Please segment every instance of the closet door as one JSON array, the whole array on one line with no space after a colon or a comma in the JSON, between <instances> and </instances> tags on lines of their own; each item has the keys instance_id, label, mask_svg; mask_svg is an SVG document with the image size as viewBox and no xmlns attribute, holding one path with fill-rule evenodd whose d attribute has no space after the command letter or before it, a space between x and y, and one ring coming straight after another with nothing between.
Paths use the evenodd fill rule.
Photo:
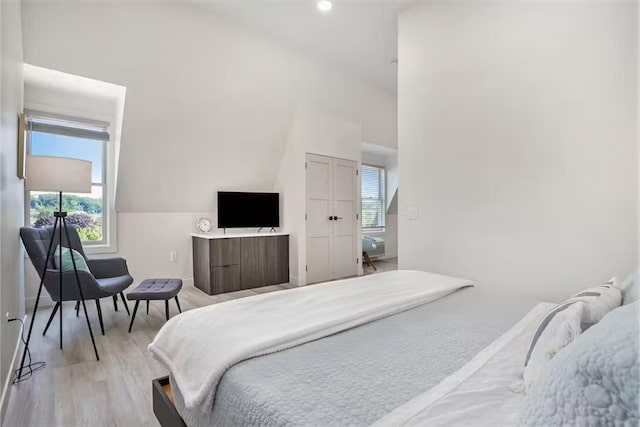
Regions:
<instances>
[{"instance_id":1,"label":"closet door","mask_svg":"<svg viewBox=\"0 0 640 427\"><path fill-rule=\"evenodd\" d=\"M332 221L333 231L333 278L339 278L357 275L357 241L358 235L357 204L357 162L334 158L333 163L333 212L334 220Z\"/></svg>"},{"instance_id":2,"label":"closet door","mask_svg":"<svg viewBox=\"0 0 640 427\"><path fill-rule=\"evenodd\" d=\"M333 231L332 222L328 217L333 215L333 159L329 157L307 154L306 161L306 225L307 237L306 241L307 263L307 283L314 283L332 279L333 275Z\"/></svg>"},{"instance_id":3,"label":"closet door","mask_svg":"<svg viewBox=\"0 0 640 427\"><path fill-rule=\"evenodd\" d=\"M311 154L307 154L306 169L306 186L307 200L306 204L307 228L307 283L312 283L357 275L357 241L358 237L357 200L358 175L356 162Z\"/></svg>"}]
</instances>

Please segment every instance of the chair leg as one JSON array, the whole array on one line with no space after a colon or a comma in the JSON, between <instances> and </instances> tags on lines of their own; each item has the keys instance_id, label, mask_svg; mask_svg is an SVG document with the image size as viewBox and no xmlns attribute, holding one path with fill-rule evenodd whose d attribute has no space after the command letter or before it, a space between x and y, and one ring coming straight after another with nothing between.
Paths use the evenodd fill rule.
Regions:
<instances>
[{"instance_id":1,"label":"chair leg","mask_svg":"<svg viewBox=\"0 0 640 427\"><path fill-rule=\"evenodd\" d=\"M179 313L182 313L180 305L177 294L175 297L175 301L179 311Z\"/></svg>"},{"instance_id":2,"label":"chair leg","mask_svg":"<svg viewBox=\"0 0 640 427\"><path fill-rule=\"evenodd\" d=\"M61 303L59 302L57 302L54 307L42 335L44 336L46 333L55 316L56 313Z\"/></svg>"},{"instance_id":3,"label":"chair leg","mask_svg":"<svg viewBox=\"0 0 640 427\"><path fill-rule=\"evenodd\" d=\"M104 330L103 320L101 308L99 299L96 299L95 301L97 309L98 316L102 334L103 336L105 335Z\"/></svg>"},{"instance_id":4,"label":"chair leg","mask_svg":"<svg viewBox=\"0 0 640 427\"><path fill-rule=\"evenodd\" d=\"M128 332L130 333L132 329L132 328L135 318L139 304L140 300L136 300L136 302L134 306L133 312L130 323Z\"/></svg>"},{"instance_id":5,"label":"chair leg","mask_svg":"<svg viewBox=\"0 0 640 427\"><path fill-rule=\"evenodd\" d=\"M62 301L60 301L60 306L58 307L60 310L60 316L58 316L58 320L60 320L60 324L59 322L60 328L60 350L62 350ZM62 296L62 292L60 292L60 296ZM62 290L62 287L59 289ZM62 277L61 275L60 277Z\"/></svg>"},{"instance_id":6,"label":"chair leg","mask_svg":"<svg viewBox=\"0 0 640 427\"><path fill-rule=\"evenodd\" d=\"M126 301L125 295L121 291L120 295L122 299L123 304L128 315L130 315L130 313L127 302Z\"/></svg>"},{"instance_id":7,"label":"chair leg","mask_svg":"<svg viewBox=\"0 0 640 427\"><path fill-rule=\"evenodd\" d=\"M166 321L170 320L169 319L169 307L168 300L169 299L165 300L165 313Z\"/></svg>"},{"instance_id":8,"label":"chair leg","mask_svg":"<svg viewBox=\"0 0 640 427\"><path fill-rule=\"evenodd\" d=\"M80 301L76 301L75 312L76 310L76 317L80 316L79 315Z\"/></svg>"},{"instance_id":9,"label":"chair leg","mask_svg":"<svg viewBox=\"0 0 640 427\"><path fill-rule=\"evenodd\" d=\"M363 253L363 254L367 264L371 266L374 270L375 271L377 271L377 269L370 257L368 253L366 252Z\"/></svg>"},{"instance_id":10,"label":"chair leg","mask_svg":"<svg viewBox=\"0 0 640 427\"><path fill-rule=\"evenodd\" d=\"M148 316L149 312L149 300L146 300L146 313Z\"/></svg>"},{"instance_id":11,"label":"chair leg","mask_svg":"<svg viewBox=\"0 0 640 427\"><path fill-rule=\"evenodd\" d=\"M117 294L115 295L113 295L112 297L113 299L114 309L117 313L118 309L117 298Z\"/></svg>"}]
</instances>

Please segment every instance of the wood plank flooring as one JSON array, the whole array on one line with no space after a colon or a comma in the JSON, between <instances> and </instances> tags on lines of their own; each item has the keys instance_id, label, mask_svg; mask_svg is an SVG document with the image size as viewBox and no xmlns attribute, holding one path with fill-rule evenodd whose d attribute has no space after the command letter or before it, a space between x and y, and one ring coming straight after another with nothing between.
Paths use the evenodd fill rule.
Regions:
<instances>
[{"instance_id":1,"label":"wood plank flooring","mask_svg":"<svg viewBox=\"0 0 640 427\"><path fill-rule=\"evenodd\" d=\"M74 302L63 303L63 334L64 350L58 350L59 332L57 315L45 337L41 335L52 308L38 310L30 347L33 361L46 361L46 368L34 373L32 378L13 387L4 423L4 427L69 427L112 426L132 427L143 426L158 426L152 408L151 379L168 374L164 368L151 357L146 348L165 321L164 301L151 301L149 315L145 315L145 302L140 304L132 332L127 334L130 319L120 301L118 313L114 311L112 302L108 298L101 301L106 335L100 334L95 304L92 300L87 305L101 360L96 362L83 313L75 317ZM275 285L261 288L214 296L209 296L194 287L186 287L181 290L179 297L183 311L224 301L287 288L292 285ZM171 300L169 305L172 316L178 312L175 301ZM129 308L133 311L133 304L129 302Z\"/></svg>"},{"instance_id":2,"label":"wood plank flooring","mask_svg":"<svg viewBox=\"0 0 640 427\"><path fill-rule=\"evenodd\" d=\"M396 256L396 258L378 259L374 259L373 261L377 269L377 271L371 267L364 264L363 269L364 275L368 275L378 273L389 271L398 270L398 260Z\"/></svg>"}]
</instances>

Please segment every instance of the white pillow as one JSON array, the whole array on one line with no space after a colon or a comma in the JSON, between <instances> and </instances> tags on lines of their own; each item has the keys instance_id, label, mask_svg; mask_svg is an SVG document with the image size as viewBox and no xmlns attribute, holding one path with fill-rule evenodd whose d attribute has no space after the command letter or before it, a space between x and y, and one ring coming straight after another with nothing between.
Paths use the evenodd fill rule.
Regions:
<instances>
[{"instance_id":1,"label":"white pillow","mask_svg":"<svg viewBox=\"0 0 640 427\"><path fill-rule=\"evenodd\" d=\"M635 280L630 282L627 287L623 291L623 303L624 305L632 303L640 300L640 280Z\"/></svg>"},{"instance_id":2,"label":"white pillow","mask_svg":"<svg viewBox=\"0 0 640 427\"><path fill-rule=\"evenodd\" d=\"M634 302L640 300L640 269L630 274L618 287L622 290L623 298L623 305L629 304Z\"/></svg>"},{"instance_id":3,"label":"white pillow","mask_svg":"<svg viewBox=\"0 0 640 427\"><path fill-rule=\"evenodd\" d=\"M581 325L585 309L585 303L581 301L566 301L554 308L544 317L537 327L529 347L525 360L522 388L518 391L526 391L540 375L544 367L553 357L559 351L574 340L582 331Z\"/></svg>"},{"instance_id":4,"label":"white pillow","mask_svg":"<svg viewBox=\"0 0 640 427\"><path fill-rule=\"evenodd\" d=\"M604 315L615 308L619 307L622 303L622 292L617 286L617 281L615 277L604 284L597 287L587 289L573 296L569 301L582 301L586 303L585 309L582 322L583 326L582 330L584 330L601 320Z\"/></svg>"},{"instance_id":5,"label":"white pillow","mask_svg":"<svg viewBox=\"0 0 640 427\"><path fill-rule=\"evenodd\" d=\"M526 356L523 377L524 381L521 390L525 392L539 376L547 363L561 350L569 344L586 329L599 321L607 313L620 305L622 300L621 292L615 285L615 277L608 282L600 286L587 289L575 295L571 298L555 307L543 318L536 329Z\"/></svg>"}]
</instances>

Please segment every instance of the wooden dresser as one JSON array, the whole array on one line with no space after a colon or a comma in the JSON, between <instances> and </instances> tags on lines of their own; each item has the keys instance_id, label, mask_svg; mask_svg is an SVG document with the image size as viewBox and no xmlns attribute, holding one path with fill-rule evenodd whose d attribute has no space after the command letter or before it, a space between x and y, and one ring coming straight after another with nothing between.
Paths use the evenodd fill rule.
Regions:
<instances>
[{"instance_id":1,"label":"wooden dresser","mask_svg":"<svg viewBox=\"0 0 640 427\"><path fill-rule=\"evenodd\" d=\"M289 235L282 233L264 233L248 235L210 235L192 234L194 283L196 287L211 295L289 282Z\"/></svg>"}]
</instances>

